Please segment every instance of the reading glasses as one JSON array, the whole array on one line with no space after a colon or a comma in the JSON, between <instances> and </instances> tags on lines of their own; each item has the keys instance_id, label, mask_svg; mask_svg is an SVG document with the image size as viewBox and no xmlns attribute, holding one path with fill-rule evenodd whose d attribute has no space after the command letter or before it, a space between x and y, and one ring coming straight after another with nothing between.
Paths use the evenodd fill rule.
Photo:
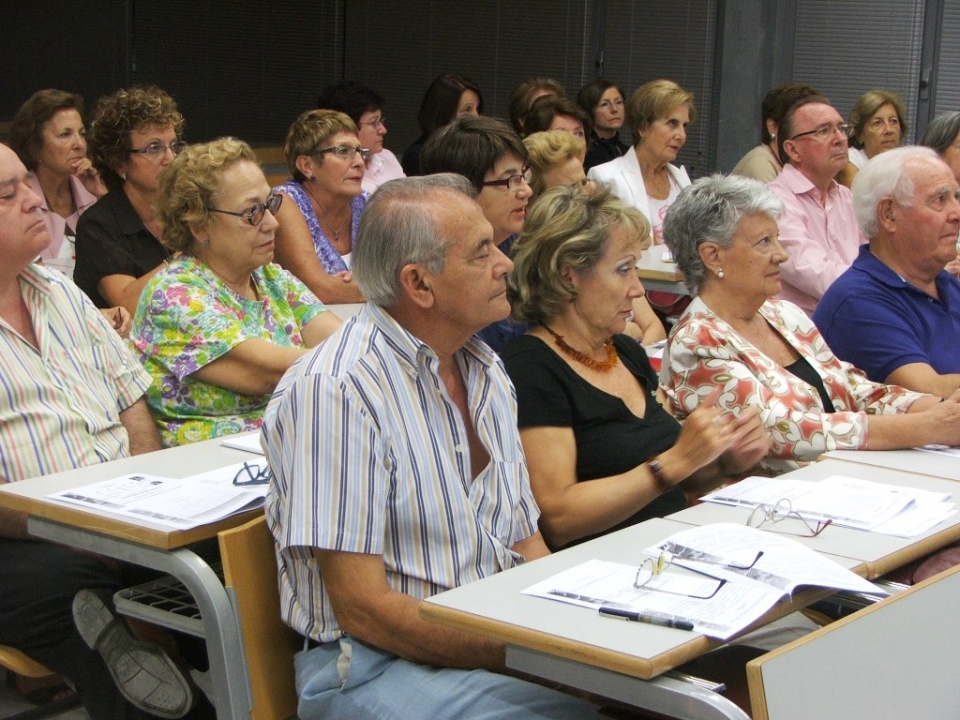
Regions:
<instances>
[{"instance_id":1,"label":"reading glasses","mask_svg":"<svg viewBox=\"0 0 960 720\"><path fill-rule=\"evenodd\" d=\"M657 558L646 558L638 569L634 583L634 588L699 599L709 599L715 596L728 580L684 564L676 563L675 558L686 559L713 565L731 570L751 570L763 555L763 551L758 551L751 563L745 564L727 561L705 553L695 552L685 552L681 549L681 553L675 553L669 550L663 550ZM665 588L648 585L653 578L661 575L669 565L675 565L680 568L717 581L716 587L706 595L699 595L672 591Z\"/></svg>"},{"instance_id":2,"label":"reading glasses","mask_svg":"<svg viewBox=\"0 0 960 720\"><path fill-rule=\"evenodd\" d=\"M272 477L272 474L268 465L261 466L255 463L244 462L242 467L237 473L232 482L234 486L247 486L268 484Z\"/></svg>"},{"instance_id":3,"label":"reading glasses","mask_svg":"<svg viewBox=\"0 0 960 720\"><path fill-rule=\"evenodd\" d=\"M792 504L789 498L782 498L773 505L758 504L748 517L746 523L748 527L759 528L767 523L776 524L788 518L799 520L807 527L809 533L797 533L779 530L776 532L782 532L800 537L817 537L827 527L832 524L832 519L814 521L810 518L805 517L792 509Z\"/></svg>"},{"instance_id":4,"label":"reading glasses","mask_svg":"<svg viewBox=\"0 0 960 720\"><path fill-rule=\"evenodd\" d=\"M248 223L253 226L259 225L268 209L275 216L282 203L283 195L276 193L271 193L266 202L256 204L240 212L229 211L211 207L205 208L210 212L225 214L242 218Z\"/></svg>"}]
</instances>

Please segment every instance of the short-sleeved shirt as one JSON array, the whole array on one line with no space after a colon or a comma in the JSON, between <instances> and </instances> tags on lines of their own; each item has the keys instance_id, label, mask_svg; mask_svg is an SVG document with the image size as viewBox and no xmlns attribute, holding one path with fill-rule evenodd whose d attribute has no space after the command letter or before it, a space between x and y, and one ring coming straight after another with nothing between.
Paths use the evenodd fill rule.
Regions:
<instances>
[{"instance_id":1,"label":"short-sleeved shirt","mask_svg":"<svg viewBox=\"0 0 960 720\"><path fill-rule=\"evenodd\" d=\"M773 181L780 173L782 166L774 156L769 146L760 143L744 155L732 170L732 174L750 178L766 183Z\"/></svg>"},{"instance_id":2,"label":"short-sleeved shirt","mask_svg":"<svg viewBox=\"0 0 960 720\"><path fill-rule=\"evenodd\" d=\"M518 399L518 424L521 429L533 427L560 427L573 429L576 448L576 478L580 482L621 474L672 448L680 434L681 426L661 405L656 397L658 380L643 349L632 339L624 335L614 335L614 344L621 361L636 379L647 397L644 417L637 417L622 400L597 388L585 380L539 338L528 335L510 341L502 356L507 371L515 385ZM611 532L646 520L679 511L685 506L682 493L675 487L606 532Z\"/></svg>"},{"instance_id":3,"label":"short-sleeved shirt","mask_svg":"<svg viewBox=\"0 0 960 720\"><path fill-rule=\"evenodd\" d=\"M315 251L325 271L331 275L349 270L347 263L339 253L323 231L309 196L300 183L292 179L277 187L273 191L282 193L290 197L294 202L306 221L314 246ZM352 237L356 239L359 226L360 216L368 198L365 192L351 200L351 227Z\"/></svg>"},{"instance_id":4,"label":"short-sleeved shirt","mask_svg":"<svg viewBox=\"0 0 960 720\"><path fill-rule=\"evenodd\" d=\"M474 479L468 437L460 411L446 391L435 353L382 309L367 302L359 314L287 372L267 408L261 433L273 476L265 510L267 521L277 541L282 616L297 632L323 642L337 639L341 632L312 548L382 556L388 584L395 590L420 599L518 565L524 559L510 547L536 533L539 512L531 493L516 423L516 405L511 385L500 361L484 344L472 338L453 356L466 385L467 402L477 437L491 458L486 468Z\"/></svg>"},{"instance_id":5,"label":"short-sleeved shirt","mask_svg":"<svg viewBox=\"0 0 960 720\"><path fill-rule=\"evenodd\" d=\"M813 319L828 345L838 357L861 369L874 381L883 382L898 368L911 363L930 365L938 374L960 373L960 281L943 270L935 279L939 298L935 298L905 280L870 252L865 244L852 266L829 288L817 307Z\"/></svg>"},{"instance_id":6,"label":"short-sleeved shirt","mask_svg":"<svg viewBox=\"0 0 960 720\"><path fill-rule=\"evenodd\" d=\"M84 212L77 223L75 282L100 309L111 306L99 293L98 284L103 278L112 275L123 275L139 278L155 268L172 254L145 226L122 188L108 193Z\"/></svg>"},{"instance_id":7,"label":"short-sleeved shirt","mask_svg":"<svg viewBox=\"0 0 960 720\"><path fill-rule=\"evenodd\" d=\"M260 296L259 300L246 299L232 291L201 262L192 256L181 256L147 282L131 331L131 340L143 364L154 379L146 398L166 446L184 444L259 428L270 394L247 395L199 380L192 374L251 338L263 339L282 347L304 347L302 329L325 308L301 282L273 263L253 271L253 280Z\"/></svg>"},{"instance_id":8,"label":"short-sleeved shirt","mask_svg":"<svg viewBox=\"0 0 960 720\"><path fill-rule=\"evenodd\" d=\"M0 318L0 477L10 482L109 461L129 455L129 437L118 415L141 398L151 380L119 336L70 279L35 263L22 270L19 279L22 296L30 313L39 347L34 346Z\"/></svg>"}]
</instances>

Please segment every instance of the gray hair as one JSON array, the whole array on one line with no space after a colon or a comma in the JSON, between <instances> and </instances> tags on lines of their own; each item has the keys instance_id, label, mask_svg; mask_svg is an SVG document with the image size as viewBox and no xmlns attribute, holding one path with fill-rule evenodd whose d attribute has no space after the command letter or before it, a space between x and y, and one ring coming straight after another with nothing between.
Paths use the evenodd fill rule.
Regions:
<instances>
[{"instance_id":1,"label":"gray hair","mask_svg":"<svg viewBox=\"0 0 960 720\"><path fill-rule=\"evenodd\" d=\"M463 176L451 173L432 175L397 179L380 186L368 202L361 217L357 236L354 243L352 271L362 293L369 302L386 308L394 304L403 296L399 273L405 265L412 263L421 264L429 273L438 274L444 270L447 247L457 239L443 236L437 210L443 206L444 194L454 192L475 200L478 190Z\"/></svg>"},{"instance_id":2,"label":"gray hair","mask_svg":"<svg viewBox=\"0 0 960 720\"><path fill-rule=\"evenodd\" d=\"M950 112L938 116L928 124L918 144L931 148L941 155L951 146L960 134L960 112Z\"/></svg>"},{"instance_id":3,"label":"gray hair","mask_svg":"<svg viewBox=\"0 0 960 720\"><path fill-rule=\"evenodd\" d=\"M699 179L681 192L676 202L669 208L664 219L663 230L664 239L684 276L685 284L693 295L698 295L706 275L706 269L699 253L699 245L710 241L724 248L729 247L741 219L747 215L764 214L777 221L785 208L778 196L763 183L749 178L715 174Z\"/></svg>"},{"instance_id":4,"label":"gray hair","mask_svg":"<svg viewBox=\"0 0 960 720\"><path fill-rule=\"evenodd\" d=\"M940 162L939 157L932 148L919 146L905 146L882 153L869 160L857 174L852 185L853 205L858 225L864 236L869 239L875 238L879 231L878 206L881 200L888 197L901 206L908 207L912 204L914 189L913 179L906 171L906 166L913 161L932 160Z\"/></svg>"}]
</instances>

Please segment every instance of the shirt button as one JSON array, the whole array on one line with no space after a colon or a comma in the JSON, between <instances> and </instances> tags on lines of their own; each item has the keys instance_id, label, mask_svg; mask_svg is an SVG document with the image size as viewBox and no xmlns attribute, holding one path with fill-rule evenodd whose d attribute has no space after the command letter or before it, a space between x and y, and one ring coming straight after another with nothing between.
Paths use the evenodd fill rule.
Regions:
<instances>
[{"instance_id":1,"label":"shirt button","mask_svg":"<svg viewBox=\"0 0 960 720\"><path fill-rule=\"evenodd\" d=\"M454 448L455 452L460 453L464 452L463 451L463 447L460 443L454 446Z\"/></svg>"}]
</instances>

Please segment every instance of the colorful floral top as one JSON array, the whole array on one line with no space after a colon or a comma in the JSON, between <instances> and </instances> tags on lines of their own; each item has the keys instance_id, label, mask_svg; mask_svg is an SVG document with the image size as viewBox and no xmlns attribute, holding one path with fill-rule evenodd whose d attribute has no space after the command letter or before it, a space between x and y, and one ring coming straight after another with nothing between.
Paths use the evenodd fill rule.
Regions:
<instances>
[{"instance_id":1,"label":"colorful floral top","mask_svg":"<svg viewBox=\"0 0 960 720\"><path fill-rule=\"evenodd\" d=\"M860 370L836 358L812 322L799 307L784 301L765 302L758 312L819 374L837 412L826 413L816 390L765 355L714 313L700 298L696 297L671 334L661 382L677 417L687 417L716 385L724 388L717 405L736 414L750 407L757 407L771 435L772 450L762 464L770 471L778 473L794 469L828 451L838 449L864 449L867 445L867 414L890 414L906 412L912 403L923 395L898 387L871 382Z\"/></svg>"},{"instance_id":2,"label":"colorful floral top","mask_svg":"<svg viewBox=\"0 0 960 720\"><path fill-rule=\"evenodd\" d=\"M286 194L292 199L304 217L311 235L316 253L325 271L331 275L348 270L346 262L323 232L309 196L300 183L292 179L279 186L275 187L274 191ZM352 237L356 238L361 214L369 197L365 192L351 200L351 227Z\"/></svg>"},{"instance_id":3,"label":"colorful floral top","mask_svg":"<svg viewBox=\"0 0 960 720\"><path fill-rule=\"evenodd\" d=\"M166 446L185 444L259 428L270 394L251 396L197 380L191 375L245 341L257 337L284 347L304 347L302 330L316 315L327 310L300 281L273 263L255 270L253 277L261 300L248 300L233 292L199 260L190 256L181 256L153 277L144 288L131 331L131 340L143 365L154 379L147 393L147 400Z\"/></svg>"}]
</instances>

